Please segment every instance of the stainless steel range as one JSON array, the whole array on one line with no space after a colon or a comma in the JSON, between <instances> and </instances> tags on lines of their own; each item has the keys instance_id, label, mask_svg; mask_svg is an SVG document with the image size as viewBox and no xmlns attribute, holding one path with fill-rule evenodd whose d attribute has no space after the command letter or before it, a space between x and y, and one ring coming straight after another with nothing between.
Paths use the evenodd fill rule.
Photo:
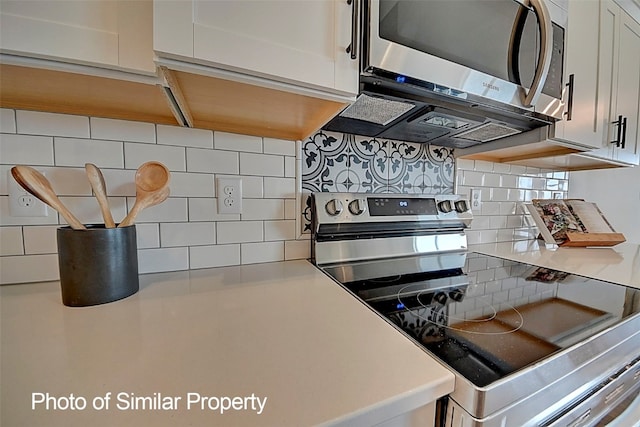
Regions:
<instances>
[{"instance_id":1,"label":"stainless steel range","mask_svg":"<svg viewBox=\"0 0 640 427\"><path fill-rule=\"evenodd\" d=\"M453 371L456 376L455 392L438 402L438 423L443 426L509 427L514 426L604 426L623 405L635 399L640 389L640 290L475 253L468 251L465 230L473 221L468 202L457 195L420 195L333 193L314 193L312 197L313 232L312 241L312 260L317 266L390 323ZM629 421L618 418L618 426L629 427Z\"/></svg>"}]
</instances>

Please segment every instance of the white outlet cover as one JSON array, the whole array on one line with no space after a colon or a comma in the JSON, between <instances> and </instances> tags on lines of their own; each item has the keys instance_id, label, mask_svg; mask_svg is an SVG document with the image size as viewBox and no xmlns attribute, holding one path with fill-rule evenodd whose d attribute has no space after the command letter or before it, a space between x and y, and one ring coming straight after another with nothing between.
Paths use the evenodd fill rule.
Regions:
<instances>
[{"instance_id":1,"label":"white outlet cover","mask_svg":"<svg viewBox=\"0 0 640 427\"><path fill-rule=\"evenodd\" d=\"M10 170L8 171L9 195L9 215L13 217L48 217L48 209L47 205L28 192L17 183L13 177Z\"/></svg>"},{"instance_id":2,"label":"white outlet cover","mask_svg":"<svg viewBox=\"0 0 640 427\"><path fill-rule=\"evenodd\" d=\"M217 186L216 190L218 213L221 214L242 214L242 181L240 177L219 177L217 180Z\"/></svg>"}]
</instances>

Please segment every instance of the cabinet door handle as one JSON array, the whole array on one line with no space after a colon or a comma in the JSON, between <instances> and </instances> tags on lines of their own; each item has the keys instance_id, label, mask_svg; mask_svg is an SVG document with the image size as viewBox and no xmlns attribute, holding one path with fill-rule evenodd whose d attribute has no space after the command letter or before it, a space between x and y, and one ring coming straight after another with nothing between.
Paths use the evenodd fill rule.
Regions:
<instances>
[{"instance_id":1,"label":"cabinet door handle","mask_svg":"<svg viewBox=\"0 0 640 427\"><path fill-rule=\"evenodd\" d=\"M627 119L625 116L622 121L622 133L621 148L624 149L625 147L626 137L627 123Z\"/></svg>"},{"instance_id":2,"label":"cabinet door handle","mask_svg":"<svg viewBox=\"0 0 640 427\"><path fill-rule=\"evenodd\" d=\"M353 60L357 60L358 42L358 21L359 15L358 0L347 0L347 4L352 6L352 20L351 37L351 41L350 45L346 48L346 52L350 54L350 58Z\"/></svg>"},{"instance_id":3,"label":"cabinet door handle","mask_svg":"<svg viewBox=\"0 0 640 427\"><path fill-rule=\"evenodd\" d=\"M617 121L612 122L612 124L616 125L618 127L617 132L617 139L613 141L611 141L612 144L616 144L616 147L620 147L621 145L623 122L623 116L620 115Z\"/></svg>"},{"instance_id":4,"label":"cabinet door handle","mask_svg":"<svg viewBox=\"0 0 640 427\"><path fill-rule=\"evenodd\" d=\"M574 94L574 74L570 74L569 77L569 81L566 85L568 88L568 93L567 110L564 114L566 117L566 121L571 121L572 119L573 102Z\"/></svg>"}]
</instances>

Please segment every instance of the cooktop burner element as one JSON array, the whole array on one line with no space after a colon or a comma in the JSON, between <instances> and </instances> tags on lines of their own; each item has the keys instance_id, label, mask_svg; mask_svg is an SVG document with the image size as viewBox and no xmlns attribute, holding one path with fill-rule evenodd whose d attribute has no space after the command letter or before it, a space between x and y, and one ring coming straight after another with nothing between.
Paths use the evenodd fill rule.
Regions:
<instances>
[{"instance_id":1,"label":"cooktop burner element","mask_svg":"<svg viewBox=\"0 0 640 427\"><path fill-rule=\"evenodd\" d=\"M581 426L594 426L612 407L640 390L640 290L467 251L465 230L473 219L466 200L458 195L413 196L393 194L314 193L312 200L313 229L312 240L312 261L323 271L397 329L452 369L456 376L456 389L448 398L438 402L441 421L445 426L480 427L569 425L579 420Z\"/></svg>"}]
</instances>

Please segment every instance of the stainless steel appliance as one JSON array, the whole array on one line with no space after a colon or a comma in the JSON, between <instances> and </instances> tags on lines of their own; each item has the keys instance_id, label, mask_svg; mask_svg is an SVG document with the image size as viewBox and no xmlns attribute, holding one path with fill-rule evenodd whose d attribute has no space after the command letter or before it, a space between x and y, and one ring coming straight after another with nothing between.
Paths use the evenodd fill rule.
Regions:
<instances>
[{"instance_id":1,"label":"stainless steel appliance","mask_svg":"<svg viewBox=\"0 0 640 427\"><path fill-rule=\"evenodd\" d=\"M612 421L619 405L634 398L640 390L640 290L525 264L469 252L464 231L473 221L468 202L457 195L426 195L331 193L315 193L312 197L313 234L312 239L312 260L322 270L391 324L452 370L456 376L455 392L438 402L439 425L460 427L551 426L593 426Z\"/></svg>"},{"instance_id":2,"label":"stainless steel appliance","mask_svg":"<svg viewBox=\"0 0 640 427\"><path fill-rule=\"evenodd\" d=\"M459 0L455 1L411 0L352 0L356 6L361 2L361 93L357 100L327 124L324 129L413 142L426 142L461 148L499 139L550 124L563 117L563 92L564 34L567 23L567 11L548 0ZM355 32L352 51L355 59L358 38Z\"/></svg>"}]
</instances>

